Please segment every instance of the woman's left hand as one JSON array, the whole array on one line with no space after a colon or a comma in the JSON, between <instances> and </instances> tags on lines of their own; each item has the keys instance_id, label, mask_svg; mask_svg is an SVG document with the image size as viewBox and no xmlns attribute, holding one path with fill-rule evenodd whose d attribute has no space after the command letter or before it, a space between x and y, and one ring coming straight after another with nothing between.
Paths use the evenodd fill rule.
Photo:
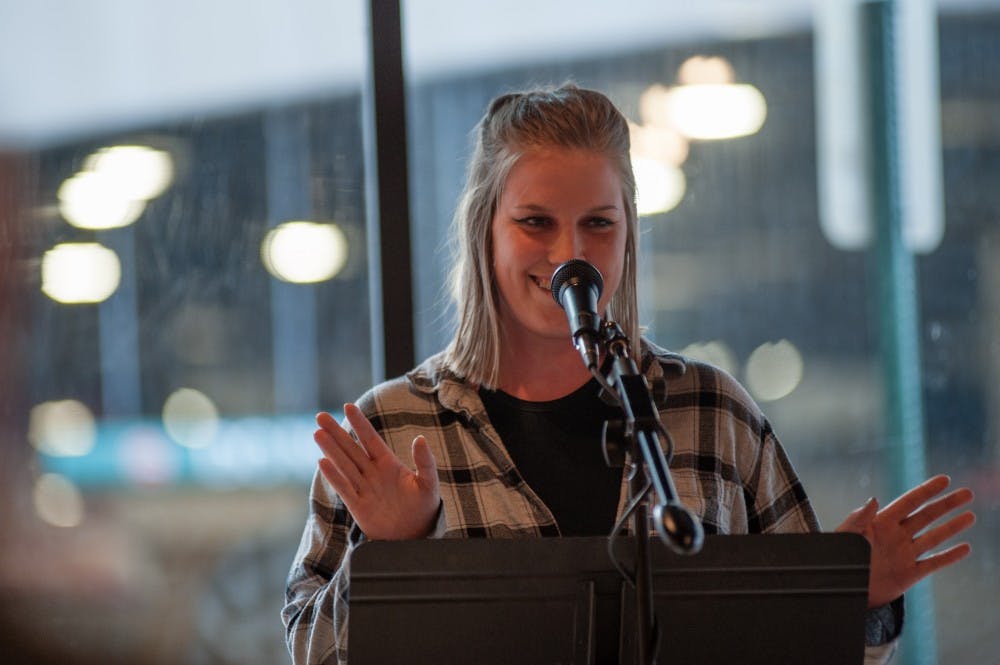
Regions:
<instances>
[{"instance_id":1,"label":"woman's left hand","mask_svg":"<svg viewBox=\"0 0 1000 665\"><path fill-rule=\"evenodd\" d=\"M961 543L935 553L925 556L932 549L972 526L976 519L972 511L965 511L932 528L927 528L939 519L972 501L973 493L967 488L957 489L943 496L938 496L951 484L948 476L940 475L931 478L903 494L880 511L878 501L873 498L856 510L838 527L836 531L857 533L865 536L871 546L871 557L868 607L875 608L891 602L920 580L938 570L959 561L971 552L969 543Z\"/></svg>"}]
</instances>

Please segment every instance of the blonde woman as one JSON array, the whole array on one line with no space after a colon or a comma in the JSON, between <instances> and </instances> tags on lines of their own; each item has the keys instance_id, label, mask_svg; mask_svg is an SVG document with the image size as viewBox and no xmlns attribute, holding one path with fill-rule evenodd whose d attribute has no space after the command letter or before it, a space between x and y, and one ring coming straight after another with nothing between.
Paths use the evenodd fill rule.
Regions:
<instances>
[{"instance_id":1,"label":"blonde woman","mask_svg":"<svg viewBox=\"0 0 1000 665\"><path fill-rule=\"evenodd\" d=\"M667 398L656 405L675 445L671 470L680 500L700 518L708 534L812 532L820 528L800 482L762 412L738 383L717 368L664 351L640 337L637 319L636 266L637 217L627 121L603 94L570 85L505 95L494 100L480 123L466 184L453 222L459 245L452 279L458 314L457 332L447 348L404 376L382 383L346 407L343 427L327 413L319 414L315 440L323 452L311 491L309 518L289 577L284 614L288 646L296 663L347 662L348 573L352 551L362 540L438 537L513 538L570 535L606 535L624 506L626 485L622 470L607 468L600 452L601 422L617 414L598 398L598 385L568 340L567 318L549 293L553 269L571 258L585 259L605 277L599 307L621 325L649 383L667 382ZM917 580L969 554L967 543L928 555L929 551L973 524L974 516L966 511L930 526L973 499L967 488L944 494L949 480L936 476L881 510L874 499L853 513L840 528L865 534L872 546L866 661L888 661L902 625L900 595Z\"/></svg>"}]
</instances>

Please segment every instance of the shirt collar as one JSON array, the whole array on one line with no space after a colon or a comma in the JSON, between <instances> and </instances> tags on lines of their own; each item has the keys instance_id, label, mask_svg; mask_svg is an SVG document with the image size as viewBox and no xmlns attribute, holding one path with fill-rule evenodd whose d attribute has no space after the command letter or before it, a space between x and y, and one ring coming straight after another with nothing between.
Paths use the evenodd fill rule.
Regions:
<instances>
[{"instance_id":1,"label":"shirt collar","mask_svg":"<svg viewBox=\"0 0 1000 665\"><path fill-rule=\"evenodd\" d=\"M444 353L437 353L406 374L407 378L414 390L426 394L438 393L438 400L444 408L459 413L465 412L470 418L476 417L485 410L475 388L456 374L444 363ZM680 355L657 346L644 338L641 342L641 356L640 369L652 386L662 382L678 378L685 374L687 367L684 357Z\"/></svg>"}]
</instances>

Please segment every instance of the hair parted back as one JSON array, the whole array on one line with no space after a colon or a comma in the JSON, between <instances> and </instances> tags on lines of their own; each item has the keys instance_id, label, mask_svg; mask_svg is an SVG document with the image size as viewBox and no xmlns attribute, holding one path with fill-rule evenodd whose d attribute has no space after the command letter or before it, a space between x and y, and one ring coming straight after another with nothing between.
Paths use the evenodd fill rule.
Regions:
<instances>
[{"instance_id":1,"label":"hair parted back","mask_svg":"<svg viewBox=\"0 0 1000 665\"><path fill-rule=\"evenodd\" d=\"M456 245L456 260L451 272L451 292L457 306L457 330L445 353L445 361L451 370L472 383L495 389L499 379L501 337L499 296L495 286L491 225L507 176L522 154L533 149L546 148L585 149L604 155L616 165L621 179L628 228L622 280L610 303L611 315L630 339L634 354L639 349L639 333L636 285L637 221L635 182L630 159L630 140L627 120L604 94L570 84L555 88L544 88L502 95L494 99L476 129L477 135L468 168L466 182L453 218L453 238Z\"/></svg>"}]
</instances>

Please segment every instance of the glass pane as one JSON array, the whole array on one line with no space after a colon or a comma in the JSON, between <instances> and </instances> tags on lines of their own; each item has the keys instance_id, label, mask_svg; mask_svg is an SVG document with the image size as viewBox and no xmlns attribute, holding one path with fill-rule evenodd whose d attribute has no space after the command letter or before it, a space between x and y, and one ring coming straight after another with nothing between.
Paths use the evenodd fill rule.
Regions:
<instances>
[{"instance_id":1,"label":"glass pane","mask_svg":"<svg viewBox=\"0 0 1000 665\"><path fill-rule=\"evenodd\" d=\"M762 406L792 458L825 528L831 529L872 494L887 502L894 473L888 450L878 287L880 270L867 239L866 157L850 123L864 125L861 74L866 66L856 27L826 6L851 3L739 3L720 1L678 7L641 2L629 12L609 11L601 3L574 3L572 10L533 3L506 3L503 12L488 12L459 3L410 0L405 4L412 177L418 359L442 349L453 331L446 287L448 229L469 154L470 132L494 95L528 86L572 81L605 91L640 129L633 136L643 214L641 248L642 321L657 344L715 363L734 374ZM927 473L945 473L978 492L973 558L936 577L939 662L980 662L998 650L996 613L981 610L999 591L990 574L997 560L997 370L995 287L995 188L987 185L997 166L997 51L994 45L1000 4L985 2L964 4L961 13L942 2L940 28L944 219L944 233L924 232L916 260ZM828 64L831 54L854 62ZM646 168L654 180L642 192ZM911 191L913 206L926 201Z\"/></svg>"},{"instance_id":2,"label":"glass pane","mask_svg":"<svg viewBox=\"0 0 1000 665\"><path fill-rule=\"evenodd\" d=\"M351 401L371 383L360 95L367 50L362 2L160 2L122 3L106 0L79 6L50 2L0 8L0 202L0 271L3 275L3 434L0 443L0 519L5 531L0 551L0 651L5 662L276 663L288 660L279 616L288 567L301 534L315 459L313 413Z\"/></svg>"},{"instance_id":3,"label":"glass pane","mask_svg":"<svg viewBox=\"0 0 1000 665\"><path fill-rule=\"evenodd\" d=\"M923 388L926 418L929 467L947 472L976 491L977 524L969 537L974 549L970 560L937 576L935 590L941 663L989 661L1000 651L1000 616L990 609L992 599L1000 596L1000 579L995 573L1000 557L1000 364L1000 349L995 335L1000 323L1000 273L997 268L1000 251L1000 192L992 185L1000 176L1000 54L995 37L1000 29L1000 2L981 3L963 11L949 10L949 3L941 1L938 20L944 225L943 240L933 252L919 256L916 266L920 291Z\"/></svg>"}]
</instances>

